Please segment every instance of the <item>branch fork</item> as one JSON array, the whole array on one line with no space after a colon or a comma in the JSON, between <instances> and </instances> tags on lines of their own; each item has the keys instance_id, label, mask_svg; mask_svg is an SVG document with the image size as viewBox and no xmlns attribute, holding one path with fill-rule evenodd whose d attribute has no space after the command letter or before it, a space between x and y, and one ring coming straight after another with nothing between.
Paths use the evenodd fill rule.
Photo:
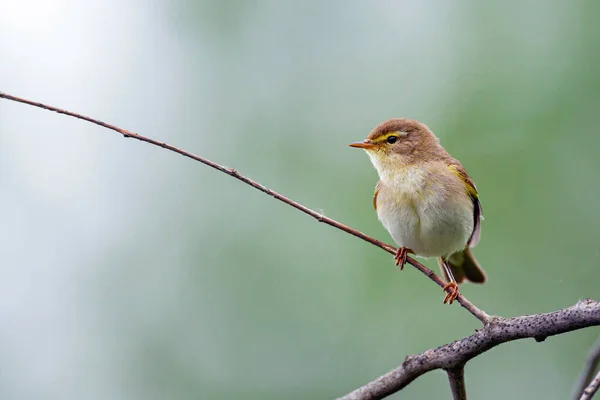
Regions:
<instances>
[{"instance_id":1,"label":"branch fork","mask_svg":"<svg viewBox=\"0 0 600 400\"><path fill-rule=\"evenodd\" d=\"M461 294L455 300L483 324L483 328L469 336L438 348L428 350L418 355L408 356L401 366L341 398L346 400L355 399L380 399L400 390L422 374L435 369L444 369L448 375L450 386L455 400L466 400L466 391L464 381L464 366L468 361L482 353L502 343L525 338L533 338L539 342L544 341L547 337L595 325L600 325L600 303L590 299L583 300L568 308L549 313L506 318L488 315ZM282 195L243 175L235 169L226 167L194 154L173 146L81 114L0 92L0 98L33 106L86 121L117 132L126 138L131 138L163 148L199 162L228 175L284 203L289 205L321 222L357 237L393 255L397 252L396 248L369 236L353 228L336 221ZM581 395L581 399L590 399L600 386L600 372L592 379L593 373L600 357L600 341L591 357L583 377L576 392L577 398ZM405 260L439 286L443 288L447 285L437 274L410 256ZM446 288L446 292L450 293L451 288Z\"/></svg>"}]
</instances>

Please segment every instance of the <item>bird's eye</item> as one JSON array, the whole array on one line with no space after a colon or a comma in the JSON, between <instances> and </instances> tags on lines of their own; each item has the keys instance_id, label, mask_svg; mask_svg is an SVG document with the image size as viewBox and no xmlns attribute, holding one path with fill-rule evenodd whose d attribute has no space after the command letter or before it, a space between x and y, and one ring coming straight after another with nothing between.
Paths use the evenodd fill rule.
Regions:
<instances>
[{"instance_id":1,"label":"bird's eye","mask_svg":"<svg viewBox=\"0 0 600 400\"><path fill-rule=\"evenodd\" d=\"M396 142L398 138L397 136L390 136L387 138L387 142L390 144L392 144Z\"/></svg>"}]
</instances>

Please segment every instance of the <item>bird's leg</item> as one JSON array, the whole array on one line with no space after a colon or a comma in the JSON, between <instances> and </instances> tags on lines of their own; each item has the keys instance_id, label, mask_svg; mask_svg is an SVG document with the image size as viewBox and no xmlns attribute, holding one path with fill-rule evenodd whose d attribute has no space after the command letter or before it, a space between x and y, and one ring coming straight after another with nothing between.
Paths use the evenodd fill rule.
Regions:
<instances>
[{"instance_id":1,"label":"bird's leg","mask_svg":"<svg viewBox=\"0 0 600 400\"><path fill-rule=\"evenodd\" d=\"M402 246L398 248L394 258L396 262L396 266L399 266L402 271L405 265L407 261L407 257L409 253L415 253L410 249L406 248L405 246Z\"/></svg>"},{"instance_id":2,"label":"bird's leg","mask_svg":"<svg viewBox=\"0 0 600 400\"><path fill-rule=\"evenodd\" d=\"M443 291L450 289L445 298L443 302L444 304L449 303L447 304L452 304L453 302L458 296L460 294L458 285L445 258L442 258L442 265L447 275L450 280L450 282L443 287Z\"/></svg>"}]
</instances>

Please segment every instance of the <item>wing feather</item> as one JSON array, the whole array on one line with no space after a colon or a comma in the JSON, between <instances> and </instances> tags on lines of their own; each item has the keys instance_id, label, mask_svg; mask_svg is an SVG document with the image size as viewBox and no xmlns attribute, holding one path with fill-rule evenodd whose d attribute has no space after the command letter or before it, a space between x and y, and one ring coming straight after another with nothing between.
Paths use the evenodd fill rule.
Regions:
<instances>
[{"instance_id":1,"label":"wing feather","mask_svg":"<svg viewBox=\"0 0 600 400\"><path fill-rule=\"evenodd\" d=\"M380 187L380 181L378 181L376 185L373 200L373 205L375 210L377 210L377 198L379 193Z\"/></svg>"},{"instance_id":2,"label":"wing feather","mask_svg":"<svg viewBox=\"0 0 600 400\"><path fill-rule=\"evenodd\" d=\"M480 239L481 231L482 207L479 198L478 192L474 183L464 167L459 164L452 164L448 166L452 172L462 179L465 184L467 191L473 202L474 226L473 231L467 243L469 248L475 247L478 243Z\"/></svg>"}]
</instances>

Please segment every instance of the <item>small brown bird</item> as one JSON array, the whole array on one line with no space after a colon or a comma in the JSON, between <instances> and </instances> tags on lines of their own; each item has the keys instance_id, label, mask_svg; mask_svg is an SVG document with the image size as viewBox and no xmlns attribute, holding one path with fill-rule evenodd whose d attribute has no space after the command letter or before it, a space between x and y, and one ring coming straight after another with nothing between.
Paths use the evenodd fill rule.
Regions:
<instances>
[{"instance_id":1,"label":"small brown bird","mask_svg":"<svg viewBox=\"0 0 600 400\"><path fill-rule=\"evenodd\" d=\"M451 288L444 301L451 304L459 294L458 284L466 280L477 283L484 283L487 277L469 249L477 245L480 238L480 226L482 211L477 190L474 183L461 163L450 155L441 145L438 139L426 125L415 120L401 118L388 120L375 127L364 141L350 144L350 146L365 149L378 173L380 178L376 186L373 202L379 219L399 247L395 256L396 264L402 269L409 253L422 257L437 257L442 271L448 282L444 290Z\"/></svg>"}]
</instances>

